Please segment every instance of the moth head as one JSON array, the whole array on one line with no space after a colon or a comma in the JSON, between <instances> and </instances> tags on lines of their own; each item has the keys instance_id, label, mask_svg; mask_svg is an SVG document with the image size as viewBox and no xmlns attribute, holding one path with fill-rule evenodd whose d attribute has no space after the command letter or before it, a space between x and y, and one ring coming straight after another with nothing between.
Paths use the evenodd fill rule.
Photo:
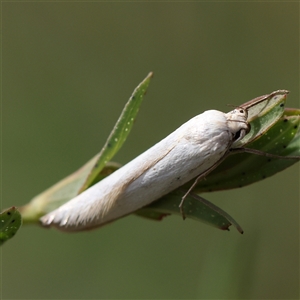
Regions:
<instances>
[{"instance_id":1,"label":"moth head","mask_svg":"<svg viewBox=\"0 0 300 300\"><path fill-rule=\"evenodd\" d=\"M249 123L247 122L248 114L247 110L243 108L239 107L238 107L226 114L227 122L229 129L233 135L233 139L235 142L241 140L246 134L250 132L251 127Z\"/></svg>"}]
</instances>

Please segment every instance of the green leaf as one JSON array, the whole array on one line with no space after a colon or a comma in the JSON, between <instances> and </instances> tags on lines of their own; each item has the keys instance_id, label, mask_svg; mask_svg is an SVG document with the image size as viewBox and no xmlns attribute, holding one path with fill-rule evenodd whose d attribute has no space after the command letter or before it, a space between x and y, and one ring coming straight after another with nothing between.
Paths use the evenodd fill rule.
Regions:
<instances>
[{"instance_id":1,"label":"green leaf","mask_svg":"<svg viewBox=\"0 0 300 300\"><path fill-rule=\"evenodd\" d=\"M95 156L82 167L74 173L63 179L45 191L35 197L26 205L20 208L25 223L37 222L40 217L49 212L57 208L100 180L107 176L120 167L120 165L112 162L108 162L118 151L124 143L130 132L149 84L154 73L149 73L147 77L139 84L126 104L119 118L100 153Z\"/></svg>"},{"instance_id":2,"label":"green leaf","mask_svg":"<svg viewBox=\"0 0 300 300\"><path fill-rule=\"evenodd\" d=\"M94 157L95 163L93 167L90 171L83 185L79 191L80 193L98 181L95 181L99 173L103 168L106 164L119 150L127 138L131 130L142 102L147 89L151 79L154 73L149 73L147 77L142 81L134 91L128 102L126 104L118 120L113 129L100 153Z\"/></svg>"},{"instance_id":3,"label":"green leaf","mask_svg":"<svg viewBox=\"0 0 300 300\"><path fill-rule=\"evenodd\" d=\"M15 206L10 208L0 213L0 245L1 245L9 239L13 237L17 232L21 226L22 224L22 219L21 215Z\"/></svg>"},{"instance_id":4,"label":"green leaf","mask_svg":"<svg viewBox=\"0 0 300 300\"><path fill-rule=\"evenodd\" d=\"M280 119L284 112L284 108L288 91L283 90L279 90L272 93L268 95L262 96L254 99L239 106L248 110L248 121L251 125L251 129L249 133L240 141L234 144L235 148L241 147L249 143L257 138L264 133L271 127Z\"/></svg>"},{"instance_id":5,"label":"green leaf","mask_svg":"<svg viewBox=\"0 0 300 300\"><path fill-rule=\"evenodd\" d=\"M224 230L229 230L229 226L233 225L241 234L243 231L239 224L229 215L224 211L220 208L210 202L199 196L192 193L187 196L186 200L183 205L183 209L185 213L186 217L199 221L203 222L214 227ZM176 190L163 197L159 200L140 210L136 214L143 217L147 217L156 220L161 220L165 216L172 214L182 217L179 209L179 205L185 192L180 190Z\"/></svg>"}]
</instances>

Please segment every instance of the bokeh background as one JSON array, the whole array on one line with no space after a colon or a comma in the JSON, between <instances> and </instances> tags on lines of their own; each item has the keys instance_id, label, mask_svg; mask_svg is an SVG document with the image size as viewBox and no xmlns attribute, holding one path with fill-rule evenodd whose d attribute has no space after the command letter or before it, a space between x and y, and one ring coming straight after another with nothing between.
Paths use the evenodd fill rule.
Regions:
<instances>
[{"instance_id":1,"label":"bokeh background","mask_svg":"<svg viewBox=\"0 0 300 300\"><path fill-rule=\"evenodd\" d=\"M34 196L77 169L100 150L132 91L150 70L155 73L132 133L124 146L114 160L124 164L157 142L191 117L208 109L231 110L226 104L238 105L255 97L279 89L289 89L288 107L299 107L299 3L245 2L184 3L124 2L2 2L2 207L24 205ZM68 234L33 226L24 226L17 236L1 248L1 298L6 299L103 299L189 298L208 299L299 299L299 165L295 165L286 171L251 186L240 189L202 195L228 212L241 224L245 232L242 236L236 231L224 232L194 221L172 216L161 222L150 221L134 216L129 216L99 230L86 233Z\"/></svg>"}]
</instances>

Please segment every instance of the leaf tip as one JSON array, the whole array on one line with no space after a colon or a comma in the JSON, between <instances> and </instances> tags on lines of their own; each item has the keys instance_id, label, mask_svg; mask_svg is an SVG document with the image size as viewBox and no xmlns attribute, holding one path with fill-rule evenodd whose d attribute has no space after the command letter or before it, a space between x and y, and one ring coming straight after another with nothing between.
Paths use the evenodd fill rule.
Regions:
<instances>
[{"instance_id":1,"label":"leaf tip","mask_svg":"<svg viewBox=\"0 0 300 300\"><path fill-rule=\"evenodd\" d=\"M147 77L152 78L154 77L154 72L150 71Z\"/></svg>"}]
</instances>

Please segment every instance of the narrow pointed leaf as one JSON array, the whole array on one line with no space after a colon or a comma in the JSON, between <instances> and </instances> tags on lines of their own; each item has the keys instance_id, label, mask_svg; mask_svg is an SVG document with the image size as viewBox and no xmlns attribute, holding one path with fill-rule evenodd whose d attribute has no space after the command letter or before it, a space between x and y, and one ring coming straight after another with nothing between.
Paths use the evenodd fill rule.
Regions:
<instances>
[{"instance_id":1,"label":"narrow pointed leaf","mask_svg":"<svg viewBox=\"0 0 300 300\"><path fill-rule=\"evenodd\" d=\"M254 120L263 116L272 109L279 104L281 104L282 100L282 99L286 100L286 96L288 95L289 91L285 90L278 90L269 94L257 97L239 106L240 107L246 109L248 112L248 122L252 122Z\"/></svg>"},{"instance_id":2,"label":"narrow pointed leaf","mask_svg":"<svg viewBox=\"0 0 300 300\"><path fill-rule=\"evenodd\" d=\"M229 215L224 211L210 202L192 193L187 197L183 207L186 217L199 221L203 222L211 226L224 230L229 230L229 226L233 225L241 234L243 231L239 224ZM137 214L144 217L151 212L156 212L161 217L156 219L159 220L164 216L170 214L174 214L182 217L179 209L179 205L183 196L185 192L184 191L176 190L163 197L159 200L144 208L138 211Z\"/></svg>"},{"instance_id":3,"label":"narrow pointed leaf","mask_svg":"<svg viewBox=\"0 0 300 300\"><path fill-rule=\"evenodd\" d=\"M149 85L151 79L154 73L149 73L147 77L142 81L134 91L128 102L126 104L118 120L113 129L100 153L94 158L96 160L94 166L90 171L83 185L80 189L78 193L80 193L86 189L94 183L99 173L103 168L107 162L111 160L121 147L127 138L132 128L144 96Z\"/></svg>"},{"instance_id":4,"label":"narrow pointed leaf","mask_svg":"<svg viewBox=\"0 0 300 300\"><path fill-rule=\"evenodd\" d=\"M240 106L241 107L247 109L248 113L248 121L251 125L251 129L249 133L240 141L234 144L235 148L241 147L253 141L265 132L271 127L280 119L283 114L287 95L288 91L283 90L279 90L267 95L256 98Z\"/></svg>"}]
</instances>

